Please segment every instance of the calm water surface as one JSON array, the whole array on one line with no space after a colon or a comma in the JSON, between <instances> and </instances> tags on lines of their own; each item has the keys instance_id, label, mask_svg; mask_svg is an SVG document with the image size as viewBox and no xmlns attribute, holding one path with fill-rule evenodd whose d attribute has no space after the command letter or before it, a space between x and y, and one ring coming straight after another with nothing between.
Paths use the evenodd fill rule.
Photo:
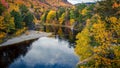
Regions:
<instances>
[{"instance_id":1,"label":"calm water surface","mask_svg":"<svg viewBox=\"0 0 120 68\"><path fill-rule=\"evenodd\" d=\"M58 28L59 29L54 31L59 31L54 34L56 34L55 37L42 37L37 40L36 40L33 42L25 42L28 44L23 44L11 46L5 47L0 48L0 67L5 68L76 68L76 65L79 59L78 58L75 54L74 51L75 43L74 43L75 38L73 37L75 37L73 33L70 31L72 30L61 28L60 29ZM51 30L53 29L48 28ZM47 29L46 33L48 31Z\"/></svg>"}]
</instances>

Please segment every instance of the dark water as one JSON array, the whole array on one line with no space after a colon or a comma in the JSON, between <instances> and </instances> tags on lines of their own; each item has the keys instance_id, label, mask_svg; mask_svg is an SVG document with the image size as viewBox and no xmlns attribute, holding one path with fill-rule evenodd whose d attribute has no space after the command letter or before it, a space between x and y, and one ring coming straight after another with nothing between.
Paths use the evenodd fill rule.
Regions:
<instances>
[{"instance_id":1,"label":"dark water","mask_svg":"<svg viewBox=\"0 0 120 68\"><path fill-rule=\"evenodd\" d=\"M3 68L75 68L78 61L78 57L77 57L74 52L75 42L74 44L75 40L75 37L76 33L67 28L63 28L57 27L48 26L43 29L46 32L53 32L55 36L53 37L42 37L37 40L33 41L34 42L29 41L22 43L18 45L3 47L0 48L0 67Z\"/></svg>"}]
</instances>

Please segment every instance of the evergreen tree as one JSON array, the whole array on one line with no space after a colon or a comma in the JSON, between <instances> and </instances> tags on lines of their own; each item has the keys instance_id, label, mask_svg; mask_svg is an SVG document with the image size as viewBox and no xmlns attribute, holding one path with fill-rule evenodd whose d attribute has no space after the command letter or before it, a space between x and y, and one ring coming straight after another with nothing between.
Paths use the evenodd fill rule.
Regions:
<instances>
[{"instance_id":1,"label":"evergreen tree","mask_svg":"<svg viewBox=\"0 0 120 68\"><path fill-rule=\"evenodd\" d=\"M15 26L18 30L19 29L23 28L23 24L22 23L23 19L20 13L14 10L11 12L11 14L14 18Z\"/></svg>"},{"instance_id":2,"label":"evergreen tree","mask_svg":"<svg viewBox=\"0 0 120 68\"><path fill-rule=\"evenodd\" d=\"M33 22L34 18L33 14L29 12L29 14L28 12L24 19L24 21L26 24L26 25L29 29L33 29L34 27L34 23Z\"/></svg>"}]
</instances>

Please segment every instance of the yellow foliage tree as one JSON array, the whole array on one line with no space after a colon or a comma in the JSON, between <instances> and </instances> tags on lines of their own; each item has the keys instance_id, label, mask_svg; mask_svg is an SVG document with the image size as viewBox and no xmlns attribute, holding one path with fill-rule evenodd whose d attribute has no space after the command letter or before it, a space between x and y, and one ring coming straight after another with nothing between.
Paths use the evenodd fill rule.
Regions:
<instances>
[{"instance_id":1,"label":"yellow foliage tree","mask_svg":"<svg viewBox=\"0 0 120 68\"><path fill-rule=\"evenodd\" d=\"M111 27L110 28L113 33L116 32L119 37L120 35L120 18L113 17L109 17L111 18L108 18L108 20L110 23Z\"/></svg>"},{"instance_id":2,"label":"yellow foliage tree","mask_svg":"<svg viewBox=\"0 0 120 68\"><path fill-rule=\"evenodd\" d=\"M52 22L56 17L56 11L52 10L50 11L49 12L47 16L47 21L48 23L52 23Z\"/></svg>"},{"instance_id":3,"label":"yellow foliage tree","mask_svg":"<svg viewBox=\"0 0 120 68\"><path fill-rule=\"evenodd\" d=\"M63 13L59 19L59 23L62 24L65 20L65 13Z\"/></svg>"},{"instance_id":4,"label":"yellow foliage tree","mask_svg":"<svg viewBox=\"0 0 120 68\"><path fill-rule=\"evenodd\" d=\"M70 19L70 25L73 25L75 23L75 19Z\"/></svg>"},{"instance_id":5,"label":"yellow foliage tree","mask_svg":"<svg viewBox=\"0 0 120 68\"><path fill-rule=\"evenodd\" d=\"M82 32L77 35L77 44L75 50L75 52L79 55L82 60L82 61L80 62L85 61L85 64L81 65L83 63L80 63L80 68L81 66L84 67L93 67L100 68L98 67L103 68L105 67L110 68L116 68L120 67L120 58L119 60L120 56L118 53L120 52L119 48L120 50L119 42L116 42L120 37L118 32L120 31L119 29L120 29L119 23L119 19L115 18L117 17L112 17L108 18L107 22L102 20L100 16L98 15L96 15L92 17L89 22L91 23L87 23L85 27L86 28L88 27L89 28L89 32L88 29L84 29L83 28ZM93 46L92 42L93 44L94 42L95 46ZM93 53L88 53L91 52ZM109 25L108 23L109 21ZM91 47L92 45L93 47ZM115 37L116 36L118 37ZM87 51L89 52L86 52ZM86 55L87 54L89 55ZM83 58L84 57L86 58Z\"/></svg>"},{"instance_id":6,"label":"yellow foliage tree","mask_svg":"<svg viewBox=\"0 0 120 68\"><path fill-rule=\"evenodd\" d=\"M4 30L6 27L5 23L4 22L4 17L2 16L0 16L0 30Z\"/></svg>"},{"instance_id":7,"label":"yellow foliage tree","mask_svg":"<svg viewBox=\"0 0 120 68\"><path fill-rule=\"evenodd\" d=\"M59 28L57 33L61 36L63 36L63 33L62 28Z\"/></svg>"},{"instance_id":8,"label":"yellow foliage tree","mask_svg":"<svg viewBox=\"0 0 120 68\"><path fill-rule=\"evenodd\" d=\"M0 32L0 44L2 41L2 39L6 37L6 33L4 32Z\"/></svg>"},{"instance_id":9,"label":"yellow foliage tree","mask_svg":"<svg viewBox=\"0 0 120 68\"><path fill-rule=\"evenodd\" d=\"M86 59L92 55L93 51L92 50L93 48L90 44L91 41L90 36L89 23L88 21L87 24L85 28L83 29L81 33L77 33L79 34L75 37L79 40L76 41L77 45L76 46L75 51L79 56L80 54L80 59L81 61L85 59Z\"/></svg>"},{"instance_id":10,"label":"yellow foliage tree","mask_svg":"<svg viewBox=\"0 0 120 68\"><path fill-rule=\"evenodd\" d=\"M6 25L6 32L10 32L14 30L15 30L15 29L14 17L13 17L9 14L11 13L5 12L7 13L3 13L5 14L4 17L4 21Z\"/></svg>"},{"instance_id":11,"label":"yellow foliage tree","mask_svg":"<svg viewBox=\"0 0 120 68\"><path fill-rule=\"evenodd\" d=\"M19 5L16 5L12 3L10 3L10 6L8 10L10 13L13 9L14 10L18 12L19 10Z\"/></svg>"},{"instance_id":12,"label":"yellow foliage tree","mask_svg":"<svg viewBox=\"0 0 120 68\"><path fill-rule=\"evenodd\" d=\"M98 67L109 67L107 68L111 67L113 68L116 67L120 67L119 62L120 64L120 59L119 59L120 57L117 53L118 52L120 51L120 50L119 50L118 51L113 48L118 47L118 49L120 48L120 47L116 45L119 45L119 42L115 41L119 39L120 35L120 27L119 20L115 17L111 17L107 19L110 19L108 20L109 24L107 22L103 21L100 19L98 19L98 22L94 24L93 23L93 28L92 32L93 30L93 35L95 38L98 43L99 41L100 46L99 46L94 49L96 54L95 58L96 60L95 66ZM114 36L116 35L117 37ZM118 56L119 58L117 58ZM108 25L110 26L107 26Z\"/></svg>"},{"instance_id":13,"label":"yellow foliage tree","mask_svg":"<svg viewBox=\"0 0 120 68\"><path fill-rule=\"evenodd\" d=\"M5 31L6 27L5 23L4 22L4 17L2 16L0 16L0 42L1 44L2 40L6 35Z\"/></svg>"},{"instance_id":14,"label":"yellow foliage tree","mask_svg":"<svg viewBox=\"0 0 120 68\"><path fill-rule=\"evenodd\" d=\"M88 13L87 7L83 9L81 13L82 15L86 15L87 11Z\"/></svg>"}]
</instances>

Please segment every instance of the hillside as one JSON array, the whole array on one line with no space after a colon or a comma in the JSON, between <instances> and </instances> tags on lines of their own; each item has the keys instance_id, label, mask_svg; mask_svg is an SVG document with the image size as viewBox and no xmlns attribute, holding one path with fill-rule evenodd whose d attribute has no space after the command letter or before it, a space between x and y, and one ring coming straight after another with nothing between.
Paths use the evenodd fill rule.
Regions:
<instances>
[{"instance_id":1,"label":"hillside","mask_svg":"<svg viewBox=\"0 0 120 68\"><path fill-rule=\"evenodd\" d=\"M66 0L44 0L47 2L45 3L49 3L47 4L53 7L60 7L58 6L68 7L72 5Z\"/></svg>"},{"instance_id":2,"label":"hillside","mask_svg":"<svg viewBox=\"0 0 120 68\"><path fill-rule=\"evenodd\" d=\"M27 5L29 7L32 5L34 8L45 8L45 9L48 9L49 8L49 9L55 9L55 8L62 6L62 7L70 7L72 5L67 0L8 0L9 2L12 2L12 3L14 2L15 4L24 4ZM2 0L1 0L2 1ZM4 1L4 0L3 1Z\"/></svg>"},{"instance_id":3,"label":"hillside","mask_svg":"<svg viewBox=\"0 0 120 68\"><path fill-rule=\"evenodd\" d=\"M2 39L6 38L8 34L9 36L10 34L10 36L15 34L15 36L20 34L24 32L25 30L30 29L35 29L34 24L39 23L44 21L42 20L46 20L44 22L49 18L50 15L51 18L51 14L50 13L53 11L56 16L58 15L60 18L61 16L61 15L65 10L64 8L63 10L58 7L65 8L67 8L73 6L66 0L0 0L0 42L4 41ZM58 20L58 18L54 18L57 20ZM59 11L59 12L56 11L60 10ZM48 14L49 12L49 15ZM57 15L56 14L57 12Z\"/></svg>"},{"instance_id":4,"label":"hillside","mask_svg":"<svg viewBox=\"0 0 120 68\"><path fill-rule=\"evenodd\" d=\"M60 66L58 64L62 64L62 67L59 68L71 68L71 66L66 67L66 66L64 67L64 65L73 65L72 60L70 60L70 63L68 62L69 63L62 62L58 60L55 60L55 62L58 62L58 64L49 62L50 64L46 63L51 60L48 60L45 64L38 64L40 63L41 59L39 60L37 57L34 57L33 61L35 59L37 59L38 60L38 63L35 62L31 63L31 60L30 63L27 63L29 65L27 65L22 62L20 65L17 65L18 67L11 67L11 63L12 65L15 64L15 66L16 66L16 63L14 61L16 61L16 58L15 55L17 54L18 55L15 51L19 52L20 51L20 54L22 53L24 53L22 56L23 59L24 57L27 58L25 55L25 52L21 52L21 51L25 51L28 50L29 51L29 47L21 47L21 45L25 45L26 46L29 45L29 42L25 40L34 39L43 36L45 34L37 35L40 34L42 32L52 33L52 36L49 37L52 38L57 39L53 41L56 41L56 42L52 42L52 39L48 40L47 39L43 39L43 40L38 39L39 41L35 41L35 43L37 42L39 42L39 43L35 44L35 46L37 45L41 45L45 46L45 50L44 50L44 47L39 46L40 49L38 49L38 47L33 47L34 45L33 44L31 44L32 42L30 41L30 44L32 45L30 46L30 49L33 49L33 51L35 51L35 54L37 54L39 52L40 52L39 55L35 55L38 56L38 58L45 52L48 54L44 56L47 56L47 58L44 58L42 61L44 61L45 59L50 59L51 54L54 54L57 53L56 51L62 51L65 54L65 57L68 58L68 60L71 59L71 58L68 58L69 56L73 54L77 55L80 60L76 62L74 66L76 65L76 68L120 68L120 0L102 0L94 3L94 2L80 3L80 4L72 5L68 2L68 0L0 0L0 45L1 45L1 43L5 42L5 44L2 44L2 45L9 45L10 44L18 43L21 44L21 45L17 45L17 44L11 48L11 45L10 48L6 47L7 49L1 48L1 50L0 50L0 60L2 59L2 62L0 61L0 66L1 68L18 68L21 67L21 64L23 64L24 67L22 68L34 68L29 66L33 66L38 68L44 68L44 66L43 65L46 65L47 64L48 67L45 68L53 68L57 66ZM52 50L55 50L55 51L48 52L49 49L48 48L51 48L51 45L60 46L64 47L65 44L65 48L62 48L63 50L58 50L56 47L52 47L53 49ZM70 51L71 53L67 54L68 49L65 49L68 46L69 49L71 49L76 53L74 53ZM57 59L58 59L58 57L62 56L62 53L61 52L57 52L61 54L57 55ZM26 41L27 44L19 43L19 42L23 42ZM12 57L12 59L15 57L15 60L13 61L9 58ZM33 52L30 54L30 56L32 60L32 54L33 54ZM4 65L5 67L2 67L1 64ZM56 55L54 55L55 59L56 59ZM67 42L67 43L63 44L64 42ZM37 50L42 50L42 51L37 51ZM20 55L20 60L21 60L21 55ZM41 43L45 43L45 45L44 44L41 44ZM19 47L16 47L16 46L20 46L20 48ZM22 49L26 49L26 50L22 50ZM72 57L72 59L74 59L74 57ZM67 61L67 60L65 60L63 59L64 61ZM4 61L6 65L4 65ZM31 65L31 64L35 64L35 65ZM10 66L10 67L6 67L6 66ZM39 66L43 66L43 67L39 67ZM79 63L76 65L77 62ZM32 46L33 48L31 48L31 46ZM61 49L60 47L57 47ZM17 49L17 50L14 50L14 49ZM26 53L26 56L28 52ZM52 53L52 52L55 52L55 53ZM17 64L19 64L17 61ZM62 63L65 63L65 64L62 64ZM75 68L75 67L72 67L72 68ZM42 53L43 50L44 52ZM11 39L12 37L13 39ZM60 44L59 42L61 42ZM49 45L50 43L51 45ZM49 46L49 47L47 47L47 46ZM4 60L4 58L6 59ZM60 60L62 59L60 58ZM26 67L26 66L28 66L28 67ZM52 67L53 65L54 67ZM29 59L29 56L28 56ZM32 32L31 31L32 30ZM67 44L67 46L66 45ZM8 64L9 63L9 65Z\"/></svg>"}]
</instances>

